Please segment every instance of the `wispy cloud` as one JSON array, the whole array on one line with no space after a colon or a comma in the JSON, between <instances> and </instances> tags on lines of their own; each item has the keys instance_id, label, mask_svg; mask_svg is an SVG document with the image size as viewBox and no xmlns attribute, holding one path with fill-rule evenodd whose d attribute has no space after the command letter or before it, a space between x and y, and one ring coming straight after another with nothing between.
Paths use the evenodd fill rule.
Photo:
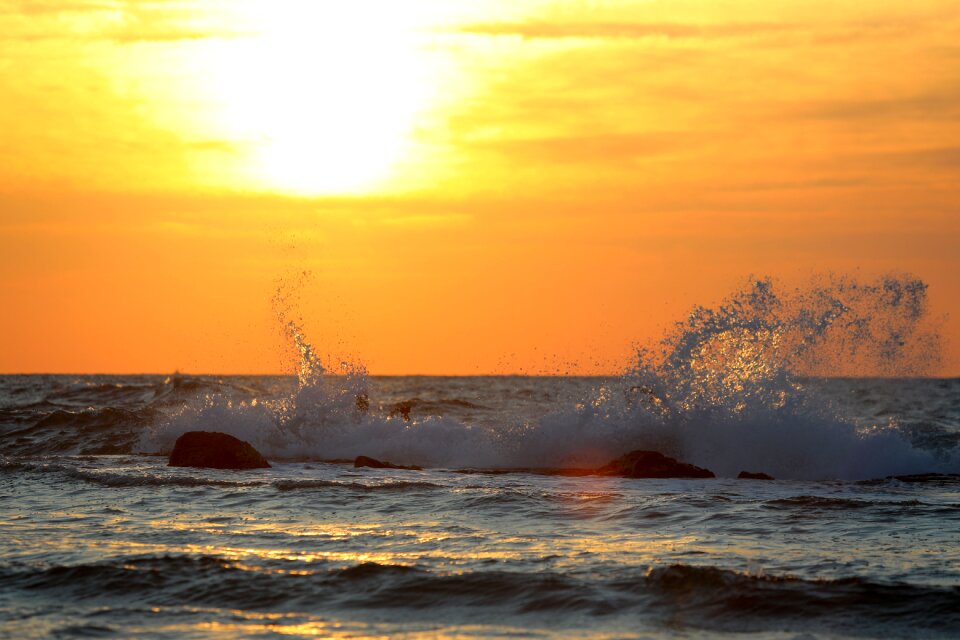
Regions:
<instances>
[{"instance_id":1,"label":"wispy cloud","mask_svg":"<svg viewBox=\"0 0 960 640\"><path fill-rule=\"evenodd\" d=\"M960 170L960 146L944 146L887 152L872 155L871 157L881 164L899 169L950 170Z\"/></svg>"},{"instance_id":2,"label":"wispy cloud","mask_svg":"<svg viewBox=\"0 0 960 640\"><path fill-rule=\"evenodd\" d=\"M781 181L747 182L742 184L724 185L716 189L717 191L746 192L789 191L799 191L855 188L870 185L870 181L864 178L821 178L805 180Z\"/></svg>"},{"instance_id":3,"label":"wispy cloud","mask_svg":"<svg viewBox=\"0 0 960 640\"><path fill-rule=\"evenodd\" d=\"M696 38L701 39L732 38L801 30L803 25L784 23L724 23L704 25L677 23L612 22L602 23L495 22L470 24L456 29L460 33L491 36L516 36L528 39L632 39L659 38L684 39Z\"/></svg>"},{"instance_id":4,"label":"wispy cloud","mask_svg":"<svg viewBox=\"0 0 960 640\"><path fill-rule=\"evenodd\" d=\"M532 138L502 138L490 141L470 142L465 145L481 151L490 151L504 154L518 161L532 161L540 163L577 163L616 162L633 157L662 155L688 147L693 137L683 133L657 132L653 133L601 133L590 135L559 136Z\"/></svg>"},{"instance_id":5,"label":"wispy cloud","mask_svg":"<svg viewBox=\"0 0 960 640\"><path fill-rule=\"evenodd\" d=\"M119 44L154 43L164 43L194 41L214 39L230 39L247 37L253 34L239 33L229 33L221 31L184 30L166 30L104 29L96 32L83 34L82 39L86 42L111 42ZM73 40L77 39L76 34L62 33L49 33L29 32L5 37L6 40L16 40L22 42L36 42Z\"/></svg>"},{"instance_id":6,"label":"wispy cloud","mask_svg":"<svg viewBox=\"0 0 960 640\"><path fill-rule=\"evenodd\" d=\"M59 2L55 0L9 1L0 2L0 16L7 15L28 15L32 16L53 15L59 15L69 13L85 13L97 11L107 11L114 10L126 3L113 2L106 0L101 1L93 0L87 1Z\"/></svg>"},{"instance_id":7,"label":"wispy cloud","mask_svg":"<svg viewBox=\"0 0 960 640\"><path fill-rule=\"evenodd\" d=\"M462 213L448 213L446 214L419 214L392 216L387 216L379 220L379 222L387 225L403 227L439 227L456 226L466 224L473 220L473 215Z\"/></svg>"},{"instance_id":8,"label":"wispy cloud","mask_svg":"<svg viewBox=\"0 0 960 640\"><path fill-rule=\"evenodd\" d=\"M109 41L121 44L135 43L191 41L216 38L220 39L244 37L252 34L230 30L213 20L197 21L197 16L204 14L190 3L173 0L144 3L125 0L83 0L71 2L35 1L0 2L0 26L5 41L36 42L64 40Z\"/></svg>"},{"instance_id":9,"label":"wispy cloud","mask_svg":"<svg viewBox=\"0 0 960 640\"><path fill-rule=\"evenodd\" d=\"M936 89L911 95L894 97L860 97L853 99L820 101L803 110L801 114L815 119L844 120L923 118L960 118L960 77L958 77L956 86Z\"/></svg>"}]
</instances>

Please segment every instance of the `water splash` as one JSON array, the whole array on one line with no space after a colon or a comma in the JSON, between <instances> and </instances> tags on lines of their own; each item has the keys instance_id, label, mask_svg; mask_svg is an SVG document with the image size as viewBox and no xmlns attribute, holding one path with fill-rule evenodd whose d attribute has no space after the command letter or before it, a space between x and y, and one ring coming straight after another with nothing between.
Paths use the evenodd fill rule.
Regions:
<instances>
[{"instance_id":1,"label":"water splash","mask_svg":"<svg viewBox=\"0 0 960 640\"><path fill-rule=\"evenodd\" d=\"M717 309L695 307L686 320L677 324L655 349L641 349L628 377L662 412L679 414L706 409L721 409L737 414L758 406L780 409L802 389L798 381L803 376L914 376L932 373L940 362L939 336L926 317L926 284L910 276L886 276L875 282L864 283L848 277L827 276L804 288L780 291L771 279L756 280L726 299Z\"/></svg>"},{"instance_id":2,"label":"water splash","mask_svg":"<svg viewBox=\"0 0 960 640\"><path fill-rule=\"evenodd\" d=\"M279 280L274 294L271 300L271 305L281 331L284 345L293 346L296 357L296 371L300 388L316 384L327 371L311 344L307 341L303 326L303 319L298 312L300 293L312 276L310 271L297 272L292 278Z\"/></svg>"},{"instance_id":3,"label":"water splash","mask_svg":"<svg viewBox=\"0 0 960 640\"><path fill-rule=\"evenodd\" d=\"M178 434L196 429L225 431L249 441L273 459L341 459L363 454L423 466L596 466L633 448L655 449L729 477L744 469L768 472L780 478L867 478L895 474L960 471L959 451L918 447L894 424L858 427L808 388L805 376L822 373L916 375L933 370L939 357L937 334L926 317L926 284L907 276L887 276L871 283L829 275L804 288L786 289L767 279L755 280L713 309L697 307L658 344L638 351L634 365L617 379L598 388L594 396L572 407L560 407L540 419L524 422L508 418L496 428L484 428L438 417L409 421L372 409L368 398L368 375L361 363L323 363L287 306L276 305L285 336L297 350L297 389L291 396L277 400L238 401L210 395L184 408L150 431L142 442L145 451L168 451Z\"/></svg>"},{"instance_id":4,"label":"water splash","mask_svg":"<svg viewBox=\"0 0 960 640\"><path fill-rule=\"evenodd\" d=\"M631 448L653 448L729 476L741 470L761 470L788 478L861 478L912 472L920 468L955 471L960 468L958 451L932 451L915 447L895 424L859 428L807 386L805 375L826 374L918 375L935 370L940 355L937 333L926 317L926 284L908 276L886 276L873 283L829 275L804 288L780 290L770 279L755 280L713 309L697 307L655 347L639 349L635 363L620 380L601 389L592 401L580 404L574 411L560 412L526 429L522 437L536 441L545 458L560 457L589 464ZM578 444L579 450L558 451L552 441Z\"/></svg>"}]
</instances>

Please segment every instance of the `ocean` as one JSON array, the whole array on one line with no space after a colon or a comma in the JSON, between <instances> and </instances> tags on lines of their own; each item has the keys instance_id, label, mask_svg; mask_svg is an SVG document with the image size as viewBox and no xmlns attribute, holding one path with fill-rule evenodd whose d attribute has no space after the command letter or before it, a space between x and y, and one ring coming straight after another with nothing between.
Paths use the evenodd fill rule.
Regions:
<instances>
[{"instance_id":1,"label":"ocean","mask_svg":"<svg viewBox=\"0 0 960 640\"><path fill-rule=\"evenodd\" d=\"M913 312L907 296L868 291L873 330L833 305L804 305L792 316L763 297L762 285L716 310L696 310L656 351L639 351L636 365L616 376L375 377L354 366L334 371L322 364L295 322L287 327L301 357L298 376L0 375L0 637L257 638L304 637L363 638L957 638L960 627L960 379L921 377L830 377L809 375L809 368L837 355L911 364L930 358L931 340L906 354ZM272 468L244 471L167 467L167 457L178 435L193 430L223 431L249 441L271 461ZM655 450L716 472L712 479L641 479L545 475L542 468L599 466L633 449ZM350 461L360 454L424 470L354 468ZM737 480L740 471L768 473L774 480Z\"/></svg>"}]
</instances>

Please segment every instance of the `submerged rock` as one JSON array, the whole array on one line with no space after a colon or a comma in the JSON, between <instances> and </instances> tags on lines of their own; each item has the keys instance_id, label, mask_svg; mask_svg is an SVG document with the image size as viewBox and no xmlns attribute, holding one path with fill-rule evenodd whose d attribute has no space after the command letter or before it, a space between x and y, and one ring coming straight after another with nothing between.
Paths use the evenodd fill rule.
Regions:
<instances>
[{"instance_id":1,"label":"submerged rock","mask_svg":"<svg viewBox=\"0 0 960 640\"><path fill-rule=\"evenodd\" d=\"M408 466L398 465L386 461L382 461L365 456L358 456L354 461L354 468L364 467L409 470L415 470L419 471L423 468L413 465Z\"/></svg>"},{"instance_id":2,"label":"submerged rock","mask_svg":"<svg viewBox=\"0 0 960 640\"><path fill-rule=\"evenodd\" d=\"M525 473L541 475L575 477L598 476L611 476L633 478L714 478L715 474L711 470L680 462L655 451L634 450L599 468L515 468L459 469L456 473L498 475L516 473Z\"/></svg>"},{"instance_id":3,"label":"submerged rock","mask_svg":"<svg viewBox=\"0 0 960 640\"><path fill-rule=\"evenodd\" d=\"M767 480L775 480L772 476L762 472L754 472L742 471L738 474L737 479Z\"/></svg>"},{"instance_id":4,"label":"submerged rock","mask_svg":"<svg viewBox=\"0 0 960 640\"><path fill-rule=\"evenodd\" d=\"M655 451L634 450L600 468L595 470L595 474L609 476L619 476L631 478L714 478L715 474L711 471L693 465L680 462Z\"/></svg>"},{"instance_id":5,"label":"submerged rock","mask_svg":"<svg viewBox=\"0 0 960 640\"><path fill-rule=\"evenodd\" d=\"M271 466L267 461L252 445L233 436L219 432L195 431L185 433L178 438L171 453L168 466L179 467L194 467L224 469L244 469L267 468Z\"/></svg>"}]
</instances>

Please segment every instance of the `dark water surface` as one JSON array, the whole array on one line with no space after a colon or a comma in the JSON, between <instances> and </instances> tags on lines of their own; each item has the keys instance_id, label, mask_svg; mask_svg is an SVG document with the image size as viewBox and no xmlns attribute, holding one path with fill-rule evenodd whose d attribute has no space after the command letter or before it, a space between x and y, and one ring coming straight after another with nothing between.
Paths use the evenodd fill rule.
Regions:
<instances>
[{"instance_id":1,"label":"dark water surface","mask_svg":"<svg viewBox=\"0 0 960 640\"><path fill-rule=\"evenodd\" d=\"M804 401L717 405L688 403L668 413L633 381L589 378L342 378L307 381L276 377L0 376L0 635L7 637L269 638L274 637L595 637L960 638L960 478L947 475L899 480L888 475L959 472L960 380L808 380L790 383ZM714 480L644 480L461 472L472 467L592 465L638 447L655 448L718 472ZM270 469L244 472L167 468L164 454L180 432L197 428L228 431L253 442L276 464ZM426 471L375 470L322 461L363 454L429 467ZM735 480L740 469L773 473L775 482ZM369 410L357 410L356 394L367 393Z\"/></svg>"}]
</instances>

